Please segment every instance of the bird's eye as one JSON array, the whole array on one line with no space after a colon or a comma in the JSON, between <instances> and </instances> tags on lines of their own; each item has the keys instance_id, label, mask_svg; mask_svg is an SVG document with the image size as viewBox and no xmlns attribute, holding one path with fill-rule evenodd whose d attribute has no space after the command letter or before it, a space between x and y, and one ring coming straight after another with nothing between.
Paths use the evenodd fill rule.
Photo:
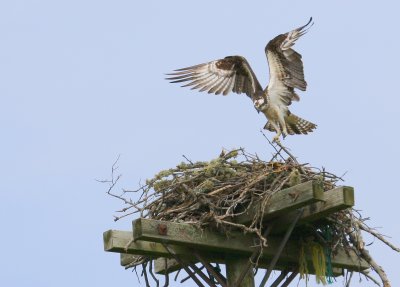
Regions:
<instances>
[{"instance_id":1,"label":"bird's eye","mask_svg":"<svg viewBox=\"0 0 400 287\"><path fill-rule=\"evenodd\" d=\"M255 106L257 107L261 107L259 106L263 105L264 101L263 99L259 99L255 101Z\"/></svg>"}]
</instances>

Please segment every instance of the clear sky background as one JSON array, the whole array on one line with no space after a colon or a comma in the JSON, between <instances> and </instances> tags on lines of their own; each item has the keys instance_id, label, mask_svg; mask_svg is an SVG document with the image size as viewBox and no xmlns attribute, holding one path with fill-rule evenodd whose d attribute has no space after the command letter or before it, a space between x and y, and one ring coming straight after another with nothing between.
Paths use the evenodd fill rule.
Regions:
<instances>
[{"instance_id":1,"label":"clear sky background","mask_svg":"<svg viewBox=\"0 0 400 287\"><path fill-rule=\"evenodd\" d=\"M135 188L138 182L180 162L183 154L193 160L207 160L217 156L222 148L245 147L248 151L269 158L273 150L259 132L267 120L262 115L256 113L250 100L243 95L215 96L183 89L164 80L164 74L175 69L237 54L247 58L263 86L268 83L268 67L263 48L270 39L305 23L313 15L315 24L297 44L295 49L303 55L308 91L300 94L301 101L292 105L291 111L319 125L311 135L289 137L284 142L300 160L341 175L347 171L345 184L354 186L356 191L356 208L371 218L370 225L382 228L381 232L392 237L393 243L400 244L399 216L399 95L399 5L397 1L152 1L0 1L0 103L1 158L0 219L1 233L0 286L139 286L135 275L119 266L119 255L103 252L102 232L109 229L130 229L130 219L114 223L112 216L121 204L105 194L107 188L94 180L108 178L111 165L120 153L119 171L123 174L120 187ZM400 255L376 241L369 249L375 258L386 270L394 286L400 286L399 266ZM352 286L374 286L369 281ZM341 279L331 286L343 286Z\"/></svg>"}]
</instances>

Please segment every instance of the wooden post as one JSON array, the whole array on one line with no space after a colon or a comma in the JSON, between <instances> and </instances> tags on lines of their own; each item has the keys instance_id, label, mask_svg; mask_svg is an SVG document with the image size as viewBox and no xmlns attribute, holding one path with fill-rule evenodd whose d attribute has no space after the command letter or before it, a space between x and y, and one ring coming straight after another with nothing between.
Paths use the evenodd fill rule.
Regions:
<instances>
[{"instance_id":1,"label":"wooden post","mask_svg":"<svg viewBox=\"0 0 400 287\"><path fill-rule=\"evenodd\" d=\"M245 257L227 257L226 260L226 272L228 287L239 287L236 283L241 274L243 269L247 267L247 263L249 259ZM251 267L248 272L247 272L240 285L240 287L250 287L254 287L255 285L253 271Z\"/></svg>"}]
</instances>

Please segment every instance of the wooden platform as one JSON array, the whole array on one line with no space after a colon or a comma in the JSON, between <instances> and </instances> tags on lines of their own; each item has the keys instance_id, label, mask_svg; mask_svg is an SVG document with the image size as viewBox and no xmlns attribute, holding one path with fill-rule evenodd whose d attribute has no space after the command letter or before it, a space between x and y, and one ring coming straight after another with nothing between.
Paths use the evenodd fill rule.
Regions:
<instances>
[{"instance_id":1,"label":"wooden platform","mask_svg":"<svg viewBox=\"0 0 400 287\"><path fill-rule=\"evenodd\" d=\"M105 251L121 253L121 265L126 266L133 262L134 256L145 255L156 259L155 272L163 274L173 272L182 267L182 262L197 263L200 257L193 254L201 254L202 262L227 264L228 274L228 286L234 286L233 282L244 265L252 254L259 251L258 238L251 234L243 234L243 232L231 232L228 237L215 231L200 229L190 224L169 222L140 218L133 221L131 231L108 230L103 234ZM284 234L301 209L301 214L296 220L297 232L301 232L302 225L323 219L330 214L354 206L354 190L350 187L339 187L324 193L321 182L315 181L310 181L280 191L273 195L264 216L265 226L274 221L273 231L268 238L268 246L263 248L259 263L260 269L269 267L282 243ZM354 250L346 250L339 248L331 258L334 275L338 276L342 275L344 269L355 271L361 271L370 267L364 260L359 259ZM275 270L297 270L301 245L295 237L285 242L284 247L279 255L279 260L273 265ZM253 210L258 206L254 206L249 211L234 219L236 223L246 224L251 221L254 215ZM306 254L305 259L312 274L313 270L311 254ZM241 262L237 267L229 267L234 262ZM254 286L254 282L249 285L240 286ZM253 282L246 279L242 282Z\"/></svg>"}]
</instances>

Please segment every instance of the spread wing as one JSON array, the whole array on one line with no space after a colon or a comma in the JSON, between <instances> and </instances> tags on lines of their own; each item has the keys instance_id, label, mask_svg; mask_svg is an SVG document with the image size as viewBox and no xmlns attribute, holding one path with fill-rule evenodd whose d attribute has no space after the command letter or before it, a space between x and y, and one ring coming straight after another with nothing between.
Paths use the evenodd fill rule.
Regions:
<instances>
[{"instance_id":1,"label":"spread wing","mask_svg":"<svg viewBox=\"0 0 400 287\"><path fill-rule=\"evenodd\" d=\"M244 93L252 99L254 95L257 91L262 91L262 88L250 66L245 58L240 56L229 56L221 59L193 66L176 70L174 72L166 75L172 76L166 79L171 81L171 83L189 82L182 87L191 86L193 87L190 89L197 89L210 93L227 95L231 91L238 94Z\"/></svg>"},{"instance_id":2,"label":"spread wing","mask_svg":"<svg viewBox=\"0 0 400 287\"><path fill-rule=\"evenodd\" d=\"M299 101L299 96L294 91L295 88L304 91L306 90L307 84L304 78L304 74L302 56L294 50L292 48L296 41L307 32L309 28L313 25L311 17L309 22L305 25L298 28L287 33L279 35L270 41L265 48L265 52L269 63L270 81L267 90L271 101L283 102L286 106L290 105L292 100Z\"/></svg>"}]
</instances>

